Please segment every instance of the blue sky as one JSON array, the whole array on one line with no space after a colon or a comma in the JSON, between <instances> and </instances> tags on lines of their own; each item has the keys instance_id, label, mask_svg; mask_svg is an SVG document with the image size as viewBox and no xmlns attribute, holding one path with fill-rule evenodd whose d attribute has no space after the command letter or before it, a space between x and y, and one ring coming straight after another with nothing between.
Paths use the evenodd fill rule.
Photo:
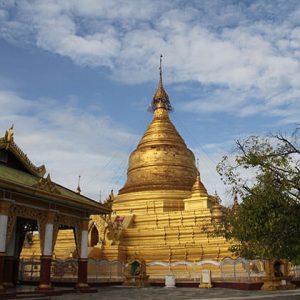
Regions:
<instances>
[{"instance_id":1,"label":"blue sky","mask_svg":"<svg viewBox=\"0 0 300 300\"><path fill-rule=\"evenodd\" d=\"M1 0L0 5L0 129L3 133L14 122L16 141L36 164L45 163L53 179L73 189L76 187L78 174L82 176L81 186L84 194L99 200L100 190L103 199L113 187L116 192L125 181L128 155L135 147L153 116L147 111L158 82L159 54L163 53L164 83L174 109L171 118L188 145L200 160L200 169L203 181L210 193L217 190L225 202L230 203L230 197L216 175L215 166L224 154L232 155L235 139L253 134L262 135L277 131L290 132L299 121L300 103L300 5L299 1L158 1L42 0Z\"/></svg>"}]
</instances>

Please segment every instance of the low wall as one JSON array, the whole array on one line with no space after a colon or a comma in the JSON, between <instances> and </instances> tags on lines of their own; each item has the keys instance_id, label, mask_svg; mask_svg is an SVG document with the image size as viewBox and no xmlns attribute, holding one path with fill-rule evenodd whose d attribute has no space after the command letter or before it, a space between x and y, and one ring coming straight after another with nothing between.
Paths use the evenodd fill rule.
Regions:
<instances>
[{"instance_id":1,"label":"low wall","mask_svg":"<svg viewBox=\"0 0 300 300\"><path fill-rule=\"evenodd\" d=\"M171 275L176 277L176 286L198 286L200 281L202 270L210 270L212 275L212 282L215 287L222 287L244 289L259 289L262 284L262 280L265 275L263 267L264 265L262 261L250 261L240 258L235 260L228 258L221 261L206 260L198 261L185 261L167 262L155 261L146 263L146 271L149 276L149 280L153 286L163 286L165 281L165 276ZM124 281L127 264L119 261L95 260L90 258L88 261L88 282L93 285L121 284ZM64 260L53 260L51 267L51 282L59 284L77 283L78 264L76 259L71 258ZM36 259L28 259L30 260L21 259L19 266L19 280L23 282L38 282L40 275L40 260ZM291 271L294 278L294 283L300 286L299 267L294 267Z\"/></svg>"}]
</instances>

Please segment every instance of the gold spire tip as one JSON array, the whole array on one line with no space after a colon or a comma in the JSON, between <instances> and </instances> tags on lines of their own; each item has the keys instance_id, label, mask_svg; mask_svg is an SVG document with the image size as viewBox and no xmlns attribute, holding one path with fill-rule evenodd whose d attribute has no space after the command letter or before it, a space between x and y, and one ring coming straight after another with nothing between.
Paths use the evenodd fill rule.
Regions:
<instances>
[{"instance_id":1,"label":"gold spire tip","mask_svg":"<svg viewBox=\"0 0 300 300\"><path fill-rule=\"evenodd\" d=\"M151 107L151 110L154 111L158 108L158 104L160 104L159 107L164 107L167 111L171 111L172 109L169 99L168 95L165 90L163 86L162 71L162 59L163 55L161 53L160 55L160 60L159 71L160 75L158 87L155 93L150 107Z\"/></svg>"},{"instance_id":2,"label":"gold spire tip","mask_svg":"<svg viewBox=\"0 0 300 300\"><path fill-rule=\"evenodd\" d=\"M14 130L13 132L14 124L12 124L10 128L7 130L6 129L5 136L5 140L8 144L13 140Z\"/></svg>"},{"instance_id":3,"label":"gold spire tip","mask_svg":"<svg viewBox=\"0 0 300 300\"><path fill-rule=\"evenodd\" d=\"M160 78L162 81L162 60L163 56L164 55L160 54L160 68L159 66L160 74Z\"/></svg>"}]
</instances>

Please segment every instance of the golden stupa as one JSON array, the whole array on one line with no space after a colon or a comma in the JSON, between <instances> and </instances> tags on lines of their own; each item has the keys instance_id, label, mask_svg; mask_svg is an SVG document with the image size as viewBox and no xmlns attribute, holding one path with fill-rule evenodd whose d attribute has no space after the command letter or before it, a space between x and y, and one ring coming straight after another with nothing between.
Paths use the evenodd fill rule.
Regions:
<instances>
[{"instance_id":1,"label":"golden stupa","mask_svg":"<svg viewBox=\"0 0 300 300\"><path fill-rule=\"evenodd\" d=\"M99 251L91 252L91 257L110 260L129 262L135 259L144 260L147 264L147 272L152 280L161 278L170 273L177 275L184 271L188 273L200 271L204 268L214 271L215 278L220 276L220 261L233 255L228 251L229 244L222 238L213 237L210 233L214 230L214 223L222 219L222 206L217 195L209 195L201 180L193 152L189 149L171 121L169 115L171 108L169 97L163 86L162 69L160 64L160 80L151 104L153 118L137 147L131 154L129 159L126 183L120 190L117 196L111 194L107 202L112 207L113 213L109 221L104 221L98 216L93 216L90 241L94 240L92 227L97 228L101 246Z\"/></svg>"},{"instance_id":2,"label":"golden stupa","mask_svg":"<svg viewBox=\"0 0 300 300\"><path fill-rule=\"evenodd\" d=\"M115 197L112 192L105 203L112 208L113 213L105 218L97 215L92 216L89 232L89 257L98 260L118 261L127 263L136 259L146 262L147 268L147 273L152 281L158 280L169 274L184 278L191 278L191 274L200 274L201 270L206 269L210 270L215 278L221 277L221 261L233 256L228 249L229 244L225 239L211 235L215 224L222 218L222 206L217 195L210 196L200 178L200 172L196 166L194 154L187 146L171 121L169 115L171 108L169 97L163 86L162 69L160 64L160 80L151 104L153 119L138 145L129 158L127 177L127 181ZM55 252L57 258L67 258L75 248L74 243L70 241L71 231L59 232ZM23 249L22 256L28 258L33 250L38 256L38 249ZM37 245L35 236L33 245Z\"/></svg>"}]
</instances>

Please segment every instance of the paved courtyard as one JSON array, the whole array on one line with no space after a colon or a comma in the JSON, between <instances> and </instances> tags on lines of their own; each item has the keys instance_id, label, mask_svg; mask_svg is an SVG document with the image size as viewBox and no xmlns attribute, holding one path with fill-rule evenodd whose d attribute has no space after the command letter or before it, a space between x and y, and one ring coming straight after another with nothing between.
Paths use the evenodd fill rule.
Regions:
<instances>
[{"instance_id":1,"label":"paved courtyard","mask_svg":"<svg viewBox=\"0 0 300 300\"><path fill-rule=\"evenodd\" d=\"M169 288L155 287L143 288L121 287L116 286L114 287L99 287L97 293L89 294L67 294L57 297L51 297L52 300L91 300L95 299L104 300L128 300L126 299L135 300L149 300L156 299L154 300L170 299L175 300L179 299L188 300L205 299L217 300L235 299L233 300L246 299L276 299L290 299L288 300L300 299L300 289L288 291L267 292L259 291L246 291L227 289L215 288L209 289L187 288Z\"/></svg>"}]
</instances>

